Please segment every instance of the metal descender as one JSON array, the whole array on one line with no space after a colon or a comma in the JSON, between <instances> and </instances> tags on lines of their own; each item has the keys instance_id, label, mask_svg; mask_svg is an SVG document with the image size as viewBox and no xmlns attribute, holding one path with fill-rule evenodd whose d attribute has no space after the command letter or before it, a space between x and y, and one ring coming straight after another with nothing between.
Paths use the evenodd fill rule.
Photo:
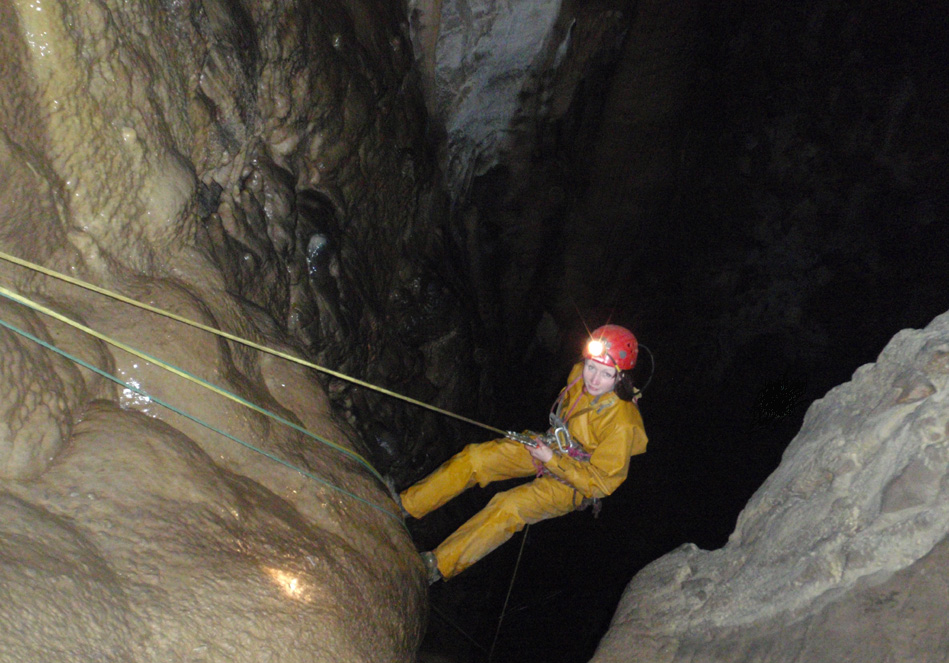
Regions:
<instances>
[{"instance_id":1,"label":"metal descender","mask_svg":"<svg viewBox=\"0 0 949 663\"><path fill-rule=\"evenodd\" d=\"M545 436L538 433L529 432L527 433L519 433L512 431L508 431L504 434L507 438L520 443L528 447L537 447L539 442L545 442Z\"/></svg>"},{"instance_id":2,"label":"metal descender","mask_svg":"<svg viewBox=\"0 0 949 663\"><path fill-rule=\"evenodd\" d=\"M552 412L549 417L550 427L545 434L529 432L525 433L519 433L512 431L506 431L506 437L529 447L536 447L541 441L557 453L576 457L578 451L582 451L582 447L572 439L566 424L558 415Z\"/></svg>"}]
</instances>

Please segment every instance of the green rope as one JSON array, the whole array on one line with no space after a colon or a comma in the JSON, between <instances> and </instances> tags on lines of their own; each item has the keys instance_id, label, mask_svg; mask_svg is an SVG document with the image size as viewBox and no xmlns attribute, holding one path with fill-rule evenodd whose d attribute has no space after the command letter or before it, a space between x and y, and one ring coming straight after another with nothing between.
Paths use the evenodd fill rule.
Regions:
<instances>
[{"instance_id":1,"label":"green rope","mask_svg":"<svg viewBox=\"0 0 949 663\"><path fill-rule=\"evenodd\" d=\"M207 423L196 417L160 399L150 395L141 389L80 359L49 343L0 319L1 326L28 339L101 376L154 402L247 448L295 471L306 477L367 505L395 519L407 530L406 526L400 515L379 506L353 493L331 483L314 474L292 464L271 453L267 452Z\"/></svg>"},{"instance_id":2,"label":"green rope","mask_svg":"<svg viewBox=\"0 0 949 663\"><path fill-rule=\"evenodd\" d=\"M418 400L300 358L295 356L254 342L162 309L146 304L112 291L55 271L40 265L0 251L0 259L50 277L102 295L152 313L168 318L254 349L318 371L327 375L437 413L504 436L506 432L498 428Z\"/></svg>"},{"instance_id":3,"label":"green rope","mask_svg":"<svg viewBox=\"0 0 949 663\"><path fill-rule=\"evenodd\" d=\"M453 621L441 610L432 602L430 600L430 605L434 613L448 625L458 632L467 640L478 649L484 653L488 653L487 649Z\"/></svg>"},{"instance_id":4,"label":"green rope","mask_svg":"<svg viewBox=\"0 0 949 663\"><path fill-rule=\"evenodd\" d=\"M133 355L150 362L172 373L185 378L287 426L345 455L359 463L385 486L385 479L365 458L282 417L235 394L173 365L114 339L36 302L0 286L0 296L58 320Z\"/></svg>"}]
</instances>

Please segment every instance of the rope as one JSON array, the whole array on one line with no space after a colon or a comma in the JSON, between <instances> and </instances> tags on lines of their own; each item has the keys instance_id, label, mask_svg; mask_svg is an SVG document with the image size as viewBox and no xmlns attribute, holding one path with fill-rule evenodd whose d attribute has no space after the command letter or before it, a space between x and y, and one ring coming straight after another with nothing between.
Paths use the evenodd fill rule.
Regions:
<instances>
[{"instance_id":1,"label":"rope","mask_svg":"<svg viewBox=\"0 0 949 663\"><path fill-rule=\"evenodd\" d=\"M467 640L482 652L487 653L487 650L470 635L445 615L434 603L430 601L430 605L434 613L444 621L444 622L457 631Z\"/></svg>"},{"instance_id":2,"label":"rope","mask_svg":"<svg viewBox=\"0 0 949 663\"><path fill-rule=\"evenodd\" d=\"M141 302L70 276L54 271L35 263L21 259L0 251L0 259L133 306L162 316L246 346L284 359L351 383L429 410L502 435L507 434L503 430L412 398L292 355L254 342L162 309Z\"/></svg>"},{"instance_id":3,"label":"rope","mask_svg":"<svg viewBox=\"0 0 949 663\"><path fill-rule=\"evenodd\" d=\"M86 362L43 340L0 319L0 326L20 335L107 379L148 399L245 447L295 471L306 477L367 505L395 519L404 527L407 527L400 516L340 487L335 485L308 471L298 467L272 454L246 442L156 397L150 395L140 388Z\"/></svg>"},{"instance_id":4,"label":"rope","mask_svg":"<svg viewBox=\"0 0 949 663\"><path fill-rule=\"evenodd\" d=\"M229 391L195 376L164 361L149 355L114 339L42 305L0 286L0 296L8 299L51 317L135 356L152 363L172 373L204 387L217 394L250 408L311 438L351 458L369 470L371 474L385 485L385 480L371 464L362 456L331 441L312 433L304 428Z\"/></svg>"},{"instance_id":5,"label":"rope","mask_svg":"<svg viewBox=\"0 0 949 663\"><path fill-rule=\"evenodd\" d=\"M502 609L489 654L487 663L491 663L499 635L517 574L525 545L530 525L528 523L525 528L515 566L508 589L507 594Z\"/></svg>"}]
</instances>

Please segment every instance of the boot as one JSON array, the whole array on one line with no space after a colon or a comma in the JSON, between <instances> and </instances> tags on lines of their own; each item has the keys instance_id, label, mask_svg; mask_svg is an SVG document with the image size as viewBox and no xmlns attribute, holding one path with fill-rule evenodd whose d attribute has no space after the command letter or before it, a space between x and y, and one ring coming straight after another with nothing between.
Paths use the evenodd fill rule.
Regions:
<instances>
[{"instance_id":1,"label":"boot","mask_svg":"<svg viewBox=\"0 0 949 663\"><path fill-rule=\"evenodd\" d=\"M403 521L411 516L410 515L403 506L399 491L397 490L393 479L388 475L384 477L385 483L391 498L399 508Z\"/></svg>"},{"instance_id":2,"label":"boot","mask_svg":"<svg viewBox=\"0 0 949 663\"><path fill-rule=\"evenodd\" d=\"M421 556L427 570L428 582L429 585L444 579L438 567L436 558L433 552L422 552Z\"/></svg>"}]
</instances>

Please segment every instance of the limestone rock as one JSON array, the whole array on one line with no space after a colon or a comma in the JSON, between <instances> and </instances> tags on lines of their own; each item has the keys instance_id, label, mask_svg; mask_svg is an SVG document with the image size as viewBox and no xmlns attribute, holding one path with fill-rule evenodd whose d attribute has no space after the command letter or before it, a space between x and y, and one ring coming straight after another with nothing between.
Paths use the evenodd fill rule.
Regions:
<instances>
[{"instance_id":1,"label":"limestone rock","mask_svg":"<svg viewBox=\"0 0 949 663\"><path fill-rule=\"evenodd\" d=\"M563 116L592 60L615 47L624 29L623 13L607 3L574 4L555 0L539 0L532 2L507 2L489 0L473 3L462 0L410 0L408 4L411 20L413 42L427 102L438 131L445 133L443 165L450 188L457 194L466 195L472 178L481 175L499 163L515 168L524 167L525 153L535 144L538 123L553 121Z\"/></svg>"},{"instance_id":2,"label":"limestone rock","mask_svg":"<svg viewBox=\"0 0 949 663\"><path fill-rule=\"evenodd\" d=\"M949 382L949 314L943 314L922 330L899 332L886 347L876 363L858 368L851 381L834 389L810 407L802 428L785 452L781 465L750 500L726 546L713 552L686 545L644 568L630 583L593 660L599 662L640 661L660 662L741 661L943 661L949 653L944 616L949 605L949 586L942 580L949 534L949 414L946 404Z\"/></svg>"},{"instance_id":3,"label":"limestone rock","mask_svg":"<svg viewBox=\"0 0 949 663\"><path fill-rule=\"evenodd\" d=\"M411 638L401 620L375 620L376 600L413 604L411 584L391 586L369 606L364 599L384 586L398 547L389 541L367 555L342 537L318 531L286 501L247 478L222 470L188 438L154 419L100 402L90 406L72 437L70 447L39 480L2 493L3 530L0 569L5 595L0 615L4 635L0 643L0 659L7 661L157 661L161 660L234 661L391 660L392 644L408 645ZM359 638L345 635L358 624Z\"/></svg>"},{"instance_id":4,"label":"limestone rock","mask_svg":"<svg viewBox=\"0 0 949 663\"><path fill-rule=\"evenodd\" d=\"M472 167L486 168L493 164L503 148L510 146L511 124L523 102L521 96L529 82L541 74L539 56L558 35L554 29L561 9L561 0L528 3L482 2L476 8L467 2L443 1L434 3L423 0L409 3L415 19L416 48L422 59L421 70L429 76L430 108L448 136L448 176L457 186L466 184Z\"/></svg>"},{"instance_id":5,"label":"limestone rock","mask_svg":"<svg viewBox=\"0 0 949 663\"><path fill-rule=\"evenodd\" d=\"M454 332L459 313L433 265L445 262L435 223L445 205L422 129L422 97L414 82L402 16L388 2L226 2L211 0L184 3L0 0L0 250L213 327L377 381L438 385L447 399L464 388L452 365L466 339ZM384 488L354 454L372 455L356 429L375 426L371 400L358 400L346 386L328 391L312 371L0 259L0 285L104 335L94 338L61 320L0 299L0 406L0 661L409 661L415 656L424 623L426 595L421 564ZM188 372L195 380L164 369L164 363ZM280 418L247 408L240 398Z\"/></svg>"},{"instance_id":6,"label":"limestone rock","mask_svg":"<svg viewBox=\"0 0 949 663\"><path fill-rule=\"evenodd\" d=\"M16 329L47 342L51 341L36 313L2 299L0 303L3 327L0 331L0 378L5 386L0 401L0 477L11 479L31 479L42 473L67 442L72 430L72 409L80 405L86 396L86 390L75 365L60 356L53 355L36 342L10 329Z\"/></svg>"}]
</instances>

